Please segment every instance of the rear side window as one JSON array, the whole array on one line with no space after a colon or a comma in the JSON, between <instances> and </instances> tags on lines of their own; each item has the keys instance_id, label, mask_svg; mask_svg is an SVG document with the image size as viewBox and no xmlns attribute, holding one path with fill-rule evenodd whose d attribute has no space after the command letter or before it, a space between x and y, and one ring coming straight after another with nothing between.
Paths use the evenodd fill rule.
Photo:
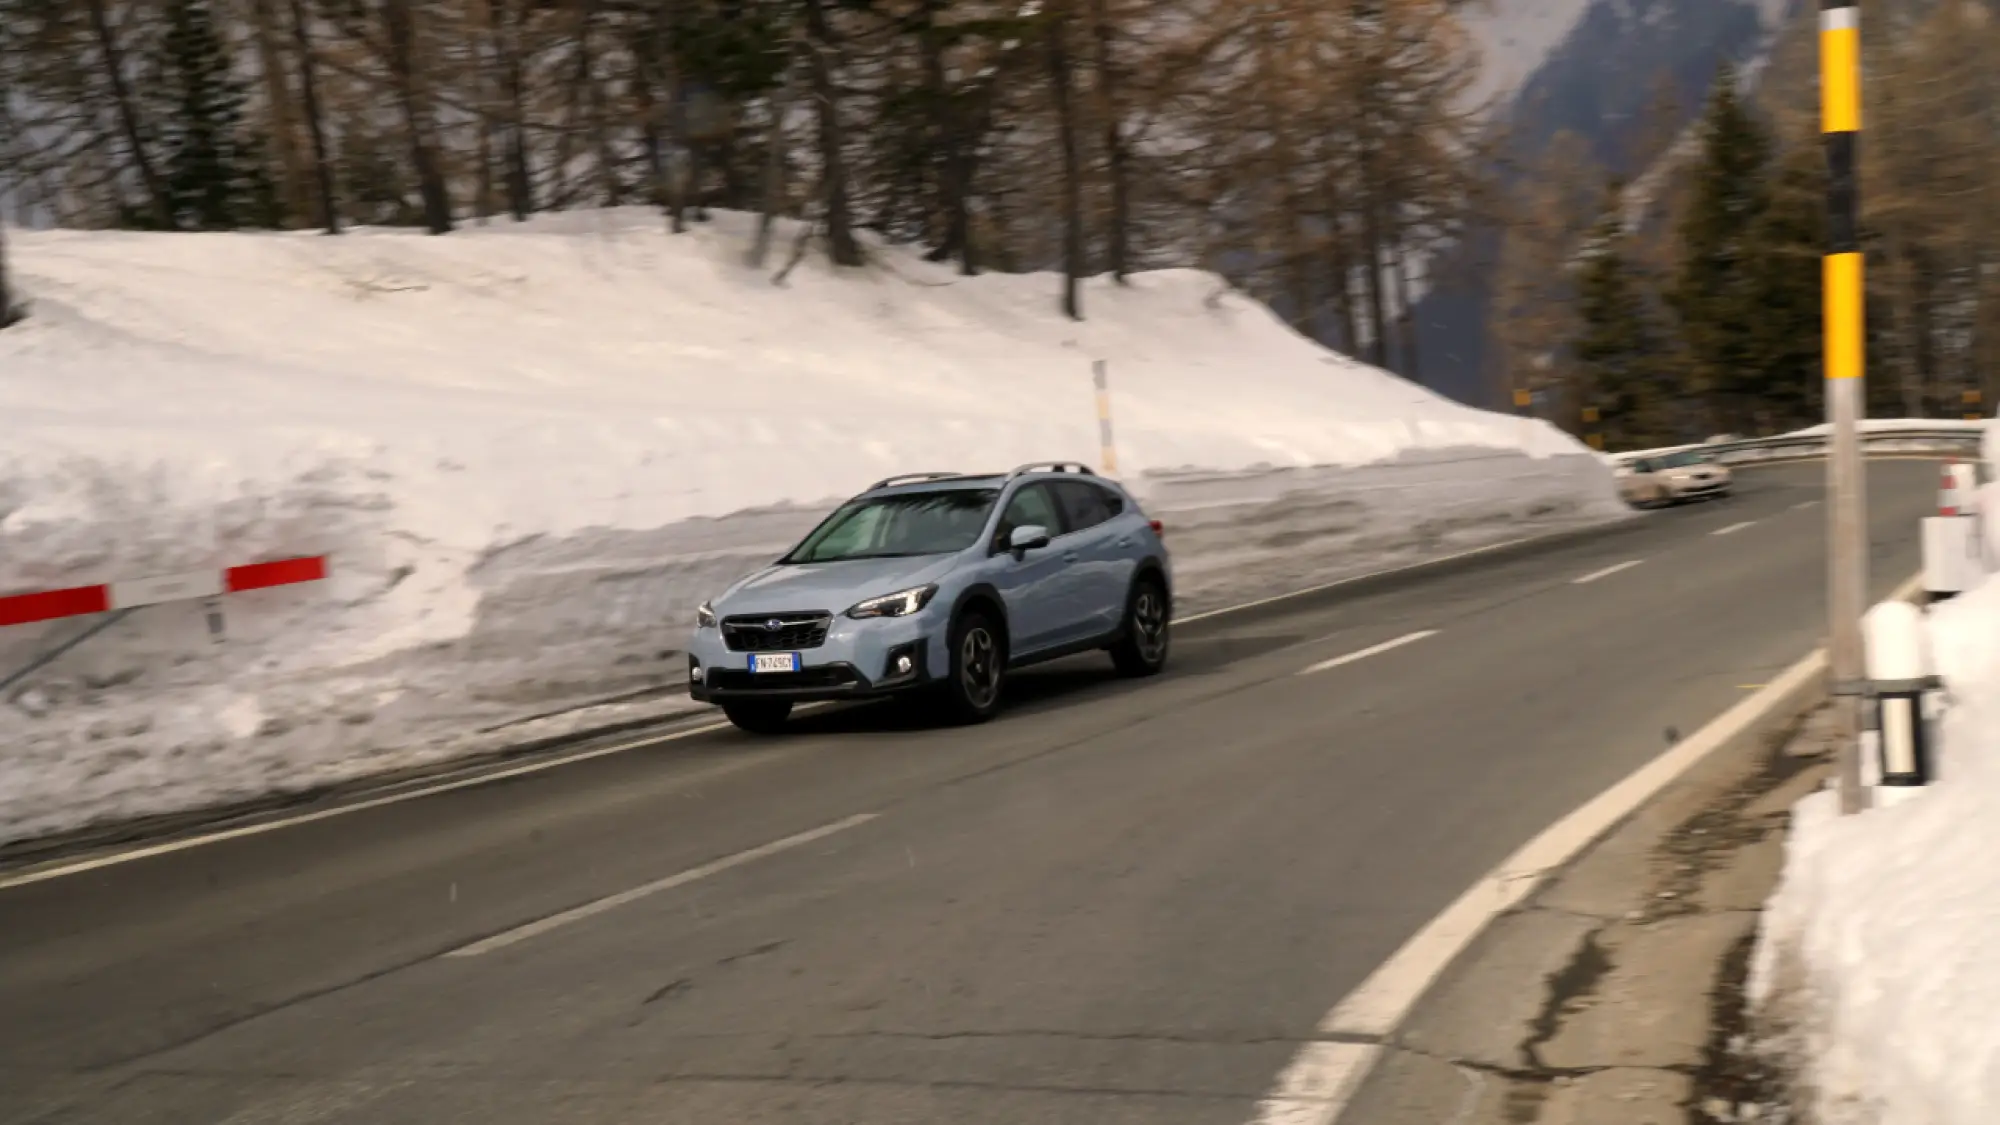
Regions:
<instances>
[{"instance_id":1,"label":"rear side window","mask_svg":"<svg viewBox=\"0 0 2000 1125\"><path fill-rule=\"evenodd\" d=\"M1069 532L1079 531L1102 524L1119 514L1123 508L1123 500L1097 485L1076 481L1060 481L1051 486L1057 491L1066 518Z\"/></svg>"}]
</instances>

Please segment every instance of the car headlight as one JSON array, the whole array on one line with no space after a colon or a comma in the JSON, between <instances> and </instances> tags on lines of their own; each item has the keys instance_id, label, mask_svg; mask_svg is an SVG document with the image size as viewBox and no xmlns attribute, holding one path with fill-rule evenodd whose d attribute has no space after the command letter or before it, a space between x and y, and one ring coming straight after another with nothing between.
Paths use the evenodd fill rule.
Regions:
<instances>
[{"instance_id":1,"label":"car headlight","mask_svg":"<svg viewBox=\"0 0 2000 1125\"><path fill-rule=\"evenodd\" d=\"M873 598L860 602L846 611L847 617L859 619L906 616L919 612L935 595L938 588L934 585L927 585Z\"/></svg>"},{"instance_id":2,"label":"car headlight","mask_svg":"<svg viewBox=\"0 0 2000 1125\"><path fill-rule=\"evenodd\" d=\"M696 609L697 628L711 628L717 626L717 620L710 603L705 601Z\"/></svg>"}]
</instances>

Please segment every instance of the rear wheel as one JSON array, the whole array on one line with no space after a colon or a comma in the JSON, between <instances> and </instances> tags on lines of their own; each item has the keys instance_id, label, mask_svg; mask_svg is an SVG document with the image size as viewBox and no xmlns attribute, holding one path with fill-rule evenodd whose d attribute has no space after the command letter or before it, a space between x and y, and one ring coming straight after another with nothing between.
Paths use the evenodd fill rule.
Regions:
<instances>
[{"instance_id":1,"label":"rear wheel","mask_svg":"<svg viewBox=\"0 0 2000 1125\"><path fill-rule=\"evenodd\" d=\"M1164 669L1170 648L1170 625L1168 605L1164 588L1157 579L1146 577L1136 583L1128 600L1122 636L1110 649L1114 665L1121 674L1132 677L1154 676Z\"/></svg>"},{"instance_id":2,"label":"rear wheel","mask_svg":"<svg viewBox=\"0 0 2000 1125\"><path fill-rule=\"evenodd\" d=\"M973 610L963 615L955 624L950 637L950 675L941 692L944 709L949 720L965 724L985 722L998 712L1005 680L1006 652L1002 634L996 622L983 611Z\"/></svg>"},{"instance_id":3,"label":"rear wheel","mask_svg":"<svg viewBox=\"0 0 2000 1125\"><path fill-rule=\"evenodd\" d=\"M785 726L793 707L792 702L780 700L741 700L723 703L722 708L729 721L740 729L750 733L764 735L780 733Z\"/></svg>"}]
</instances>

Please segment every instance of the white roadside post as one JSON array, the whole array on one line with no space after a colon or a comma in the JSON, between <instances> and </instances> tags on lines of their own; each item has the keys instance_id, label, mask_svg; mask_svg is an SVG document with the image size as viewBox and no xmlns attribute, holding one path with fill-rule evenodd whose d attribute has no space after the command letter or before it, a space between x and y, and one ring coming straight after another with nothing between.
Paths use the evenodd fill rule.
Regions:
<instances>
[{"instance_id":1,"label":"white roadside post","mask_svg":"<svg viewBox=\"0 0 2000 1125\"><path fill-rule=\"evenodd\" d=\"M1923 611L1909 602L1894 600L1875 604L1862 621L1868 681L1867 693L1871 703L1864 740L1876 749L1874 805L1890 806L1910 797L1934 778L1927 698L1939 685L1932 671Z\"/></svg>"},{"instance_id":2,"label":"white roadside post","mask_svg":"<svg viewBox=\"0 0 2000 1125\"><path fill-rule=\"evenodd\" d=\"M1093 360L1093 377L1099 429L1101 468L1106 476L1115 478L1118 474L1116 452L1113 437L1110 400L1108 389L1107 360Z\"/></svg>"},{"instance_id":3,"label":"white roadside post","mask_svg":"<svg viewBox=\"0 0 2000 1125\"><path fill-rule=\"evenodd\" d=\"M1938 514L1922 520L1922 536L1924 588L1932 601L1946 600L1980 585L1986 571L1978 507L1979 493L1975 464L1953 461L1942 465Z\"/></svg>"}]
</instances>

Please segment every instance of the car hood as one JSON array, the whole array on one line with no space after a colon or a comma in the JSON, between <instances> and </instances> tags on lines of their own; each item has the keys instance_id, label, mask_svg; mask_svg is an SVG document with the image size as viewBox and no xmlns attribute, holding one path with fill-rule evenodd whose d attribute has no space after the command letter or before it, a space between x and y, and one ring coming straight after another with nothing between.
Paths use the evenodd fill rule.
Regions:
<instances>
[{"instance_id":1,"label":"car hood","mask_svg":"<svg viewBox=\"0 0 2000 1125\"><path fill-rule=\"evenodd\" d=\"M795 565L772 565L742 580L712 602L717 615L813 611L817 609L839 614L860 601L931 583L950 571L954 556L925 556L916 558L866 559Z\"/></svg>"}]
</instances>

